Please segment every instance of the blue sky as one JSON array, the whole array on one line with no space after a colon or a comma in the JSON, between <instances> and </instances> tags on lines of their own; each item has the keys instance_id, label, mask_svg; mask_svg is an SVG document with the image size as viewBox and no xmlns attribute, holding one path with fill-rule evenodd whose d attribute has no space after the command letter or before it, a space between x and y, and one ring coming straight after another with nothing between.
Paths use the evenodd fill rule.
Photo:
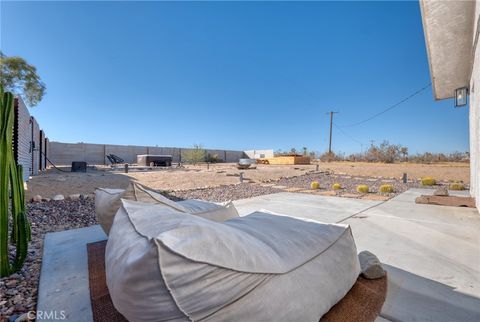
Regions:
<instances>
[{"instance_id":1,"label":"blue sky","mask_svg":"<svg viewBox=\"0 0 480 322\"><path fill-rule=\"evenodd\" d=\"M209 148L235 149L268 148L288 150L293 147L300 149L304 146L316 151L325 151L328 146L329 119L325 112L336 110L335 123L341 125L358 122L388 107L429 83L430 79L419 6L417 2L245 2L7 2L1 1L1 50L8 56L20 55L36 66L47 87L47 94L42 102L31 110L52 141L189 147L198 142ZM342 132L334 127L333 150L348 153L357 152L371 140L378 142L384 140L408 146L411 152L468 151L468 108L455 109L451 100L435 102L430 88L406 103L360 126L344 128Z\"/></svg>"}]
</instances>

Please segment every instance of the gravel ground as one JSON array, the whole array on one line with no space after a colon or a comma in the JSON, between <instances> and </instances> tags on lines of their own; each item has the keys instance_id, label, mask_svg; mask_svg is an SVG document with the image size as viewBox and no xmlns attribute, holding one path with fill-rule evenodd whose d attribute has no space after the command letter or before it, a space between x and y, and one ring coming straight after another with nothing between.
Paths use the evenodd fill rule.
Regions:
<instances>
[{"instance_id":1,"label":"gravel ground","mask_svg":"<svg viewBox=\"0 0 480 322\"><path fill-rule=\"evenodd\" d=\"M362 195L357 193L356 189L358 185L367 185L369 188L370 194L375 193L387 196L392 197L414 187L420 187L421 184L414 182L403 183L401 180L395 179L384 179L364 177L356 177L323 173L316 173L290 178L286 178L276 181L276 184L289 187L309 189L311 182L316 181L320 183L320 190L332 190L332 185L338 183L341 185L342 189L335 191L338 196L351 196L351 194L355 194ZM394 189L394 193L380 193L379 191L380 185L388 184L392 185Z\"/></svg>"},{"instance_id":2,"label":"gravel ground","mask_svg":"<svg viewBox=\"0 0 480 322\"><path fill-rule=\"evenodd\" d=\"M173 199L198 199L216 202L221 202L231 200L235 200L254 197L257 196L274 193L281 192L281 189L270 187L265 187L260 185L247 183L242 183L233 185L223 186L212 188L195 189L191 190L177 191L170 192L170 197Z\"/></svg>"},{"instance_id":3,"label":"gravel ground","mask_svg":"<svg viewBox=\"0 0 480 322\"><path fill-rule=\"evenodd\" d=\"M96 224L93 199L74 200L52 201L28 204L28 213L32 228L32 240L29 246L28 257L22 270L8 277L0 279L0 321L6 321L10 317L20 315L36 308L37 292L43 246L43 240L45 233L59 231L90 226ZM169 197L174 200L187 199L200 199L219 202L247 198L284 191L293 188L306 190L310 188L310 183L317 180L320 184L320 192L332 191L331 186L335 183L340 183L343 189L336 191L336 195L346 197L366 197L356 192L357 184L367 184L372 192L367 195L378 196L379 185L386 184L392 184L396 192L382 195L386 197L392 197L412 187L422 187L416 180L405 184L397 179L375 179L367 177L355 177L344 175L338 175L326 173L309 173L304 175L258 183L244 183L217 187L170 192Z\"/></svg>"},{"instance_id":4,"label":"gravel ground","mask_svg":"<svg viewBox=\"0 0 480 322\"><path fill-rule=\"evenodd\" d=\"M186 199L199 199L220 202L247 198L284 191L290 188L297 188L303 190L310 190L310 186L311 182L316 181L320 183L320 187L319 192L329 192L341 197L366 197L378 195L385 197L393 197L411 188L436 188L435 186L431 187L422 186L416 179L405 184L400 180L393 178L389 179L387 178L355 177L343 175L338 175L321 172L319 173L310 173L298 176L267 181L260 184L255 184L245 183L220 187L196 189L177 191L171 191L170 194L173 198ZM382 184L388 184L392 185L394 189L394 193L380 193L378 190ZM362 194L357 193L356 187L362 184L369 186L370 193L366 196ZM334 183L339 183L343 188L334 192L331 187ZM445 182L439 184L448 184Z\"/></svg>"},{"instance_id":5,"label":"gravel ground","mask_svg":"<svg viewBox=\"0 0 480 322\"><path fill-rule=\"evenodd\" d=\"M37 300L38 283L40 274L41 262L43 247L43 240L45 233L77 228L85 227L96 224L94 212L94 201L90 199L84 200L75 200L53 201L38 203L32 203L28 204L28 213L32 228L32 240L29 246L27 258L22 270L8 277L0 279L0 321L7 321L8 317L19 315L35 309Z\"/></svg>"}]
</instances>

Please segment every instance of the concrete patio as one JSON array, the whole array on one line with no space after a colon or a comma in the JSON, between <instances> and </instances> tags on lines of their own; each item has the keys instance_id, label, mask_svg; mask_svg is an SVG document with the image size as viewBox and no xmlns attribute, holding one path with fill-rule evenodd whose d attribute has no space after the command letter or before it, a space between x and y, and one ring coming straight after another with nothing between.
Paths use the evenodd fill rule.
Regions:
<instances>
[{"instance_id":1,"label":"concrete patio","mask_svg":"<svg viewBox=\"0 0 480 322\"><path fill-rule=\"evenodd\" d=\"M242 216L259 209L332 223L339 222L351 225L356 242L358 251L369 250L376 254L384 264L388 272L388 294L379 321L480 321L480 215L476 209L414 204L414 198L424 193L429 195L432 190L412 189L386 202L330 197L286 192L235 201L236 207ZM64 310L68 321L92 321L89 297L86 249L85 244L107 238L98 226L55 233L46 234L37 310Z\"/></svg>"}]
</instances>

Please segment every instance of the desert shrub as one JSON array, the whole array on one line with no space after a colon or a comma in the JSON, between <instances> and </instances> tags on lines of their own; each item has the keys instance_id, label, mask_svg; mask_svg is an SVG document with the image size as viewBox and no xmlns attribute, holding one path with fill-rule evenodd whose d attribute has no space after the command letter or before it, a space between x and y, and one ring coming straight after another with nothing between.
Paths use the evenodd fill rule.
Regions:
<instances>
[{"instance_id":1,"label":"desert shrub","mask_svg":"<svg viewBox=\"0 0 480 322\"><path fill-rule=\"evenodd\" d=\"M421 179L421 184L425 186L431 186L436 185L436 180L430 177L425 177Z\"/></svg>"},{"instance_id":2,"label":"desert shrub","mask_svg":"<svg viewBox=\"0 0 480 322\"><path fill-rule=\"evenodd\" d=\"M223 161L219 156L218 154L213 154L213 155L209 153L208 153L206 157L206 161L212 163L216 163L223 162Z\"/></svg>"},{"instance_id":3,"label":"desert shrub","mask_svg":"<svg viewBox=\"0 0 480 322\"><path fill-rule=\"evenodd\" d=\"M372 145L367 151L365 156L367 161L373 162L377 162L392 163L400 159L401 149L402 147L399 145L391 144L387 141L383 141L379 146Z\"/></svg>"},{"instance_id":4,"label":"desert shrub","mask_svg":"<svg viewBox=\"0 0 480 322\"><path fill-rule=\"evenodd\" d=\"M449 185L449 189L452 190L465 190L465 186L463 184L459 183L453 183Z\"/></svg>"},{"instance_id":5,"label":"desert shrub","mask_svg":"<svg viewBox=\"0 0 480 322\"><path fill-rule=\"evenodd\" d=\"M205 161L206 157L206 152L202 145L194 145L194 147L190 149L188 149L182 150L181 159L185 162L191 163L194 164Z\"/></svg>"},{"instance_id":6,"label":"desert shrub","mask_svg":"<svg viewBox=\"0 0 480 322\"><path fill-rule=\"evenodd\" d=\"M320 186L319 182L315 181L312 181L310 185L311 189L319 189L320 187Z\"/></svg>"},{"instance_id":7,"label":"desert shrub","mask_svg":"<svg viewBox=\"0 0 480 322\"><path fill-rule=\"evenodd\" d=\"M363 193L368 193L369 191L369 187L366 185L358 185L356 189L358 191L356 192Z\"/></svg>"},{"instance_id":8,"label":"desert shrub","mask_svg":"<svg viewBox=\"0 0 480 322\"><path fill-rule=\"evenodd\" d=\"M394 191L394 189L392 185L388 184L385 184L380 186L379 191L382 193L393 193Z\"/></svg>"},{"instance_id":9,"label":"desert shrub","mask_svg":"<svg viewBox=\"0 0 480 322\"><path fill-rule=\"evenodd\" d=\"M335 183L332 185L332 189L334 190L338 190L342 189L341 185L339 183Z\"/></svg>"}]
</instances>

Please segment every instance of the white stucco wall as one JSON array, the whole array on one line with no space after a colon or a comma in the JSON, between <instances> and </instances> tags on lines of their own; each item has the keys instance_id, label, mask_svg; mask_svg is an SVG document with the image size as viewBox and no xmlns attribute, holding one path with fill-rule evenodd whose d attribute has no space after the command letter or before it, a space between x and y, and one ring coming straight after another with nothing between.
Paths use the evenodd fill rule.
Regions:
<instances>
[{"instance_id":1,"label":"white stucco wall","mask_svg":"<svg viewBox=\"0 0 480 322\"><path fill-rule=\"evenodd\" d=\"M470 184L471 188L471 193L476 199L477 209L480 209L480 50L475 41L476 36L474 36L473 42L474 46L474 59L471 77L470 86L469 122L470 132L470 146L471 168L471 180ZM477 24L480 13L480 5L477 0L475 11L475 22ZM476 25L474 29L475 31L473 35L477 35L479 26Z\"/></svg>"}]
</instances>

